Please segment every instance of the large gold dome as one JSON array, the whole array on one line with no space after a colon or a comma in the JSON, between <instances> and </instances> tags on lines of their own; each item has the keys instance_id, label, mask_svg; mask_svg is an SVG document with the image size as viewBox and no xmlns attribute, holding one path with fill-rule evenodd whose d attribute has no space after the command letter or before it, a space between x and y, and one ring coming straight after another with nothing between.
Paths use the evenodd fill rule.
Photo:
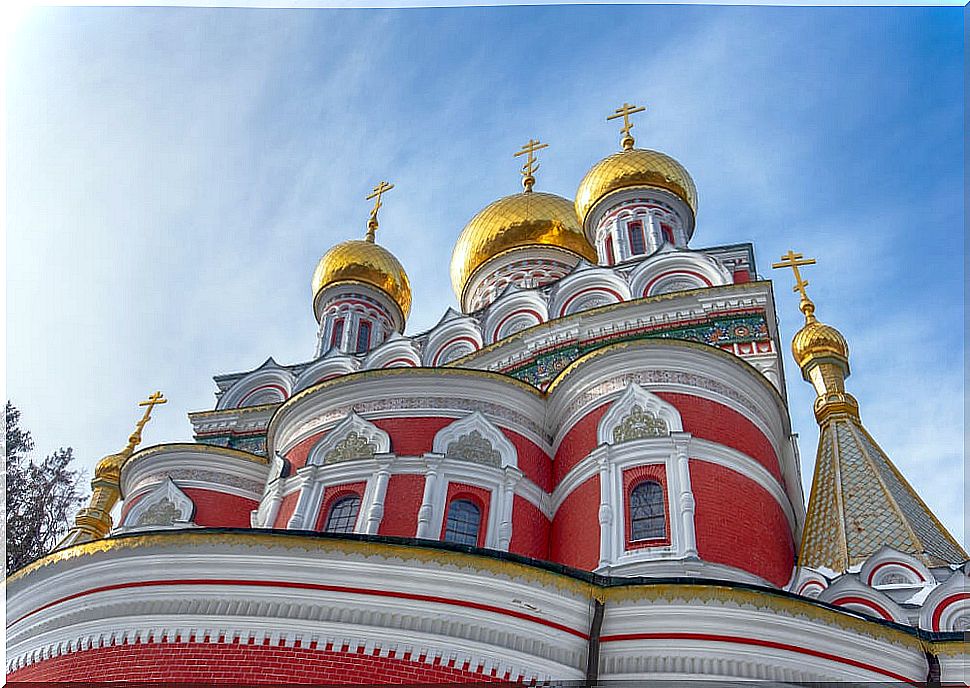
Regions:
<instances>
[{"instance_id":1,"label":"large gold dome","mask_svg":"<svg viewBox=\"0 0 970 688\"><path fill-rule=\"evenodd\" d=\"M581 222L585 223L588 214L598 201L611 192L628 187L657 187L668 191L681 198L695 214L697 207L697 192L693 181L685 168L673 158L653 150L631 148L614 154L602 160L592 167L580 183L575 199L575 210Z\"/></svg>"},{"instance_id":2,"label":"large gold dome","mask_svg":"<svg viewBox=\"0 0 970 688\"><path fill-rule=\"evenodd\" d=\"M538 192L524 192L502 198L490 204L471 219L462 232L454 248L451 265L451 277L454 290L460 301L469 279L475 270L491 258L514 248L539 245L560 248L592 262L597 260L596 252L586 239L571 201L556 195Z\"/></svg>"},{"instance_id":3,"label":"large gold dome","mask_svg":"<svg viewBox=\"0 0 970 688\"><path fill-rule=\"evenodd\" d=\"M318 296L324 288L341 282L366 284L385 292L399 307L405 320L411 308L412 295L408 277L400 263L392 253L378 244L364 240L349 240L332 247L320 260L313 274L312 287L315 305Z\"/></svg>"}]
</instances>

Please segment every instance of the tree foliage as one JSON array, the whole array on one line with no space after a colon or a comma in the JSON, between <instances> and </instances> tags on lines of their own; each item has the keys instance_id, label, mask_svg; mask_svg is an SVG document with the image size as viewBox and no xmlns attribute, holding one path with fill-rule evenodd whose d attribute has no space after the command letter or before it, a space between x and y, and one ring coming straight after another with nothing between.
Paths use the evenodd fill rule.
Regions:
<instances>
[{"instance_id":1,"label":"tree foliage","mask_svg":"<svg viewBox=\"0 0 970 688\"><path fill-rule=\"evenodd\" d=\"M6 468L5 472L6 504L6 570L7 576L49 552L66 533L75 510L85 499L81 491L82 471L70 469L74 454L71 448L61 448L38 463L28 456L34 447L30 432L19 427L20 412L7 400L5 418Z\"/></svg>"}]
</instances>

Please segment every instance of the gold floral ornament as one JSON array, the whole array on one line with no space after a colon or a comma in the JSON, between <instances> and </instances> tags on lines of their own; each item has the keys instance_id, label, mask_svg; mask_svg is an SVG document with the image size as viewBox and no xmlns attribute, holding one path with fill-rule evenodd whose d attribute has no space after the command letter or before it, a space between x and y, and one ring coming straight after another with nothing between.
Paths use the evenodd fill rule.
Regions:
<instances>
[{"instance_id":1,"label":"gold floral ornament","mask_svg":"<svg viewBox=\"0 0 970 688\"><path fill-rule=\"evenodd\" d=\"M446 456L490 466L501 466L501 453L493 447L492 443L477 430L473 430L468 434L448 444Z\"/></svg>"},{"instance_id":2,"label":"gold floral ornament","mask_svg":"<svg viewBox=\"0 0 970 688\"><path fill-rule=\"evenodd\" d=\"M652 437L664 436L669 434L669 428L666 422L652 413L643 409L638 405L634 405L630 412L613 430L613 441L617 443Z\"/></svg>"},{"instance_id":3,"label":"gold floral ornament","mask_svg":"<svg viewBox=\"0 0 970 688\"><path fill-rule=\"evenodd\" d=\"M161 392L157 391L138 405L146 408L142 417L136 424L135 431L130 435L127 446L118 453L106 456L97 464L92 482L92 494L88 506L80 510L75 518L75 524L59 544L56 549L103 538L111 531L112 523L110 512L120 497L120 488L121 472L124 466L142 440L142 431L150 419L153 408L157 405L167 403Z\"/></svg>"},{"instance_id":4,"label":"gold floral ornament","mask_svg":"<svg viewBox=\"0 0 970 688\"><path fill-rule=\"evenodd\" d=\"M364 458L371 458L375 455L377 447L365 437L355 431L351 431L345 438L341 440L325 455L323 463L328 464L336 463Z\"/></svg>"}]
</instances>

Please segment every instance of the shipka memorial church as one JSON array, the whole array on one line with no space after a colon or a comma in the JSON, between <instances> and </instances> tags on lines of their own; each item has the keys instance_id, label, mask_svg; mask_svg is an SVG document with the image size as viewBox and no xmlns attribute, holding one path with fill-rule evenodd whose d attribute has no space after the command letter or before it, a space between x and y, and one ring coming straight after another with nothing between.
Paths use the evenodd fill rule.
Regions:
<instances>
[{"instance_id":1,"label":"shipka memorial church","mask_svg":"<svg viewBox=\"0 0 970 688\"><path fill-rule=\"evenodd\" d=\"M7 579L7 669L9 681L150 681L227 683L406 683L600 681L616 679L758 679L776 682L965 682L970 664L963 635L970 623L967 556L866 430L859 403L849 392L849 346L838 330L818 320L801 272L814 261L790 251L774 265L792 270L805 322L790 345L799 372L817 393L814 410L820 429L811 494L805 498L787 401L783 363L789 335L779 332L772 284L757 268L751 243L697 247L698 192L686 168L662 152L635 147L630 116L644 110L626 104L610 117L622 124L620 149L592 165L571 200L536 188L538 140L521 149L523 190L480 209L457 236L450 271L457 302L429 331L405 335L412 297L406 269L379 241L378 215L392 184L377 185L365 235L326 250L312 277L312 307L318 323L313 359L217 375L215 408L189 414L196 442L140 447L142 428L165 398L152 394L126 447L98 464L90 502L58 549Z\"/></svg>"}]
</instances>

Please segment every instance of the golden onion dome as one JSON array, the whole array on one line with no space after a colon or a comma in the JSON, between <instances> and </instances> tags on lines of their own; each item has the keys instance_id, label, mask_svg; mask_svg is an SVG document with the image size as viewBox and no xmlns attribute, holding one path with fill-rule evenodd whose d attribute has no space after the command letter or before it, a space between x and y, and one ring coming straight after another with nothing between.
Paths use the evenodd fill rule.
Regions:
<instances>
[{"instance_id":1,"label":"golden onion dome","mask_svg":"<svg viewBox=\"0 0 970 688\"><path fill-rule=\"evenodd\" d=\"M849 351L847 342L843 335L835 328L820 322L810 312L806 314L807 322L795 335L792 341L792 352L797 364L802 368L811 358L832 357L848 362ZM805 309L804 302L801 308Z\"/></svg>"},{"instance_id":2,"label":"golden onion dome","mask_svg":"<svg viewBox=\"0 0 970 688\"><path fill-rule=\"evenodd\" d=\"M580 183L575 199L575 212L584 224L590 211L602 199L611 192L630 187L654 187L669 191L684 201L695 215L697 210L697 192L694 182L685 168L670 156L653 150L629 148L605 158L592 167Z\"/></svg>"},{"instance_id":3,"label":"golden onion dome","mask_svg":"<svg viewBox=\"0 0 970 688\"><path fill-rule=\"evenodd\" d=\"M373 287L388 295L400 308L403 319L407 318L411 307L412 295L408 277L400 263L392 253L380 245L368 240L349 240L332 247L320 260L313 274L312 287L315 305L318 297L324 288L340 283L362 283Z\"/></svg>"},{"instance_id":4,"label":"golden onion dome","mask_svg":"<svg viewBox=\"0 0 970 688\"><path fill-rule=\"evenodd\" d=\"M451 277L454 290L460 301L470 278L477 269L490 259L512 249L530 246L548 246L561 249L592 262L598 261L596 251L587 240L577 217L572 202L559 196L541 192L528 191L499 199L484 208L470 220L461 233L453 251L451 266Z\"/></svg>"}]
</instances>

